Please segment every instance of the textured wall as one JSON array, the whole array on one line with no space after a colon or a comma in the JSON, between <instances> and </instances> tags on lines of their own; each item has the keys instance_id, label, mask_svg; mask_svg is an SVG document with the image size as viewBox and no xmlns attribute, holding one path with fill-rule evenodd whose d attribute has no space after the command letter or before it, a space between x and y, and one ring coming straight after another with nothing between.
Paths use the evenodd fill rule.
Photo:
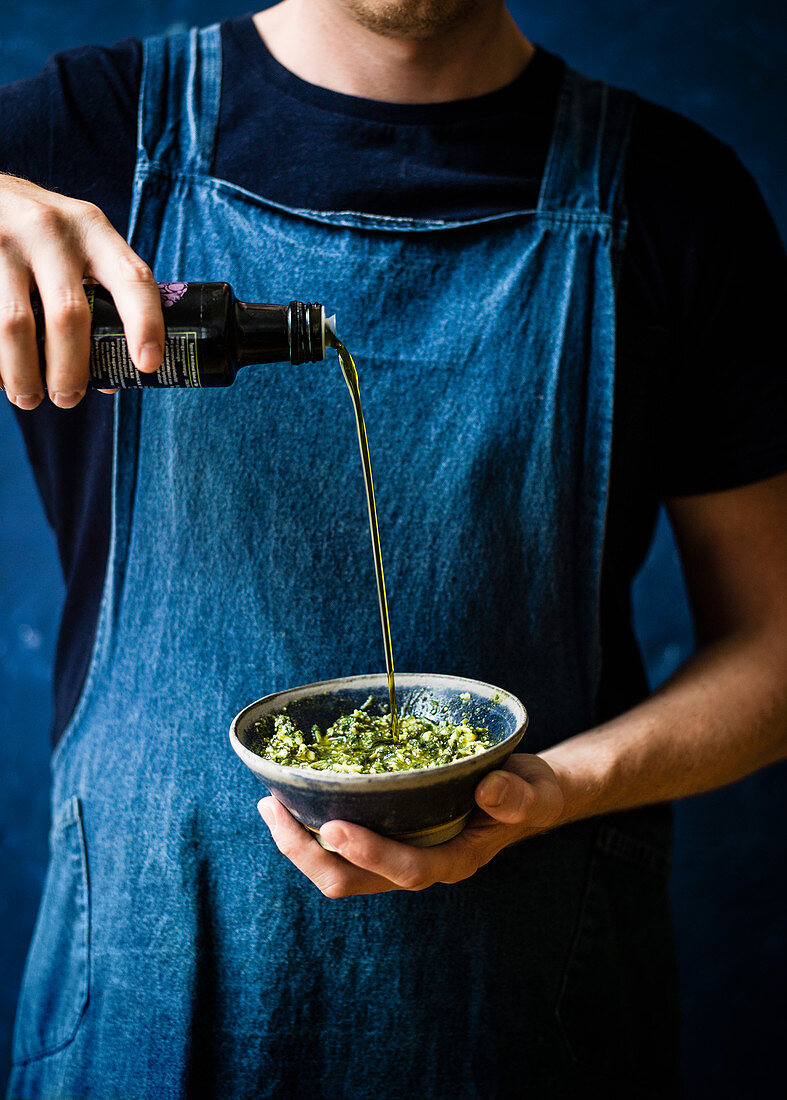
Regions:
<instances>
[{"instance_id":1,"label":"textured wall","mask_svg":"<svg viewBox=\"0 0 787 1100\"><path fill-rule=\"evenodd\" d=\"M678 806L675 865L672 884L684 989L686 1086L689 1098L762 1097L780 1070L784 1027L785 968L781 928L785 893L776 873L787 852L778 800L784 793L784 770L773 769L730 788ZM782 0L593 0L550 0L546 5L522 0L509 5L527 34L586 72L630 87L699 121L732 145L757 178L783 231L787 228L787 192L778 186L785 169L784 122L787 28ZM50 532L45 524L12 417L4 403L0 405L0 1080L5 1077L13 1007L44 871L47 818L49 680L62 587ZM50 52L91 41L103 43L212 20L244 11L244 3L212 4L204 0L128 0L118 8L92 0L73 5L53 0L31 0L0 8L0 82L33 74ZM636 593L637 624L653 682L660 682L689 651L691 634L667 526L662 524Z\"/></svg>"}]
</instances>

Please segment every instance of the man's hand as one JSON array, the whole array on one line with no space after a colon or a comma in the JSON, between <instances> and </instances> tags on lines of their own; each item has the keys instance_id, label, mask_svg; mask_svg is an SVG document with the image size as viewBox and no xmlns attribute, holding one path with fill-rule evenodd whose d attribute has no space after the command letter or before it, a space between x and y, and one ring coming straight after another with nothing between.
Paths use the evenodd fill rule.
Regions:
<instances>
[{"instance_id":1,"label":"man's hand","mask_svg":"<svg viewBox=\"0 0 787 1100\"><path fill-rule=\"evenodd\" d=\"M381 836L360 826L340 821L327 822L320 831L323 839L340 854L325 851L274 796L262 799L257 806L281 853L288 858L330 899L395 890L420 891L435 883L454 883L468 878L504 848L520 840L545 831L559 823L565 801L554 770L537 755L514 754L504 769L488 774L475 791L477 806L463 832L452 840L432 848L420 849Z\"/></svg>"},{"instance_id":2,"label":"man's hand","mask_svg":"<svg viewBox=\"0 0 787 1100\"><path fill-rule=\"evenodd\" d=\"M119 235L102 212L92 204L52 193L17 177L0 175L0 381L9 399L21 409L34 409L44 397L30 294L33 284L38 288L45 315L46 383L50 399L61 408L72 408L83 397L88 383L91 316L82 280L93 278L109 290L121 315L132 359L140 371L153 372L162 363L165 332L158 289L151 271Z\"/></svg>"}]
</instances>

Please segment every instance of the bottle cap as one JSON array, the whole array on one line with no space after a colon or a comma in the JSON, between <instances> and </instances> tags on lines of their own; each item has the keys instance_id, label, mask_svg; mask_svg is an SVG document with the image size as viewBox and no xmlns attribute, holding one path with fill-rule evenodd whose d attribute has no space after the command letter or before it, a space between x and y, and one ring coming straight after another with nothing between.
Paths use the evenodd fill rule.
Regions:
<instances>
[{"instance_id":1,"label":"bottle cap","mask_svg":"<svg viewBox=\"0 0 787 1100\"><path fill-rule=\"evenodd\" d=\"M298 364L323 360L326 354L326 331L333 331L327 327L324 308L319 303L305 303L291 301L288 308L288 321L291 363Z\"/></svg>"}]
</instances>

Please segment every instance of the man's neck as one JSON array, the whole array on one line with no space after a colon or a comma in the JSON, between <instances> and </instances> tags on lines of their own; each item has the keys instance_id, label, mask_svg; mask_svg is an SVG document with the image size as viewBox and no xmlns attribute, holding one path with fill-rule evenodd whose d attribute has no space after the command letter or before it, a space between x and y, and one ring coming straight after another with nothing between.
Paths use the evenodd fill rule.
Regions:
<instances>
[{"instance_id":1,"label":"man's neck","mask_svg":"<svg viewBox=\"0 0 787 1100\"><path fill-rule=\"evenodd\" d=\"M348 95L395 103L434 103L479 96L507 85L525 69L535 49L519 30L501 0L481 0L452 25L423 36L398 36L373 30L357 19L346 0L286 0L278 5L256 14L253 21L272 55L289 71L310 83Z\"/></svg>"}]
</instances>

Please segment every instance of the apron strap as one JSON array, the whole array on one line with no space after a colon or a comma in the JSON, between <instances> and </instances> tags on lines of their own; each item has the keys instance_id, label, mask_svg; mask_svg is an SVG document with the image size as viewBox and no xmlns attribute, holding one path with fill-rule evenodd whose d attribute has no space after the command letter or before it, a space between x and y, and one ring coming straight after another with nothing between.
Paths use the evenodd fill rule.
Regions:
<instances>
[{"instance_id":1,"label":"apron strap","mask_svg":"<svg viewBox=\"0 0 787 1100\"><path fill-rule=\"evenodd\" d=\"M160 166L171 171L188 171L206 175L211 173L219 117L222 59L220 26L215 24L206 28L152 37L144 40L142 77L138 116L138 162Z\"/></svg>"},{"instance_id":2,"label":"apron strap","mask_svg":"<svg viewBox=\"0 0 787 1100\"><path fill-rule=\"evenodd\" d=\"M567 66L558 103L552 140L538 202L538 212L568 211L610 215L619 201L631 122L636 102L635 94L588 78Z\"/></svg>"}]
</instances>

